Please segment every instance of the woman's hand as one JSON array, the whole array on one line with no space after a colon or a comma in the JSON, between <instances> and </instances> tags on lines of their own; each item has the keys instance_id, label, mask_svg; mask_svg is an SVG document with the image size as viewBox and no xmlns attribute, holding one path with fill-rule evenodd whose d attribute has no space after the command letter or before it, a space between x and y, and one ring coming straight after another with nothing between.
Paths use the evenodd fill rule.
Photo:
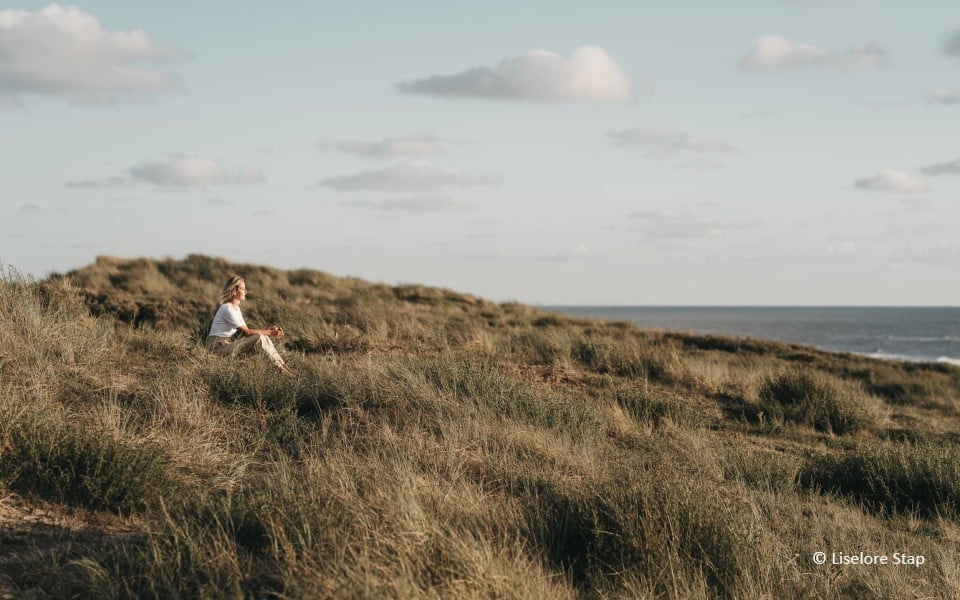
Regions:
<instances>
[{"instance_id":1,"label":"woman's hand","mask_svg":"<svg viewBox=\"0 0 960 600\"><path fill-rule=\"evenodd\" d=\"M275 337L284 337L284 332L281 326L277 325L273 325L267 330L270 332L269 335Z\"/></svg>"}]
</instances>

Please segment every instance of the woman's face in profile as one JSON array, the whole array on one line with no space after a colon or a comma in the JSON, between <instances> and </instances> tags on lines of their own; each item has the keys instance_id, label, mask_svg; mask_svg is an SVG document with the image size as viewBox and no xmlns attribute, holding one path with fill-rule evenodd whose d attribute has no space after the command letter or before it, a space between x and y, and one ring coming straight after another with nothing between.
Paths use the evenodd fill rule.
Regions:
<instances>
[{"instance_id":1,"label":"woman's face in profile","mask_svg":"<svg viewBox=\"0 0 960 600\"><path fill-rule=\"evenodd\" d=\"M242 280L237 288L235 298L241 301L245 299L247 293L245 284Z\"/></svg>"}]
</instances>

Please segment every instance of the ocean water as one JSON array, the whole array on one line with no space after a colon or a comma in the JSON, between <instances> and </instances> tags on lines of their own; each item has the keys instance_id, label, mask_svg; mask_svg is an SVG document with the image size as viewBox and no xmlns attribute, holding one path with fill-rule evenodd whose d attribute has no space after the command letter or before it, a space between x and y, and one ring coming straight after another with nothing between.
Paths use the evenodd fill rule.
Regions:
<instances>
[{"instance_id":1,"label":"ocean water","mask_svg":"<svg viewBox=\"0 0 960 600\"><path fill-rule=\"evenodd\" d=\"M649 306L550 306L545 308L570 315L627 321L646 329L715 334L791 342L833 351L849 352L880 358L919 361L934 361L960 364L960 307L671 307Z\"/></svg>"}]
</instances>

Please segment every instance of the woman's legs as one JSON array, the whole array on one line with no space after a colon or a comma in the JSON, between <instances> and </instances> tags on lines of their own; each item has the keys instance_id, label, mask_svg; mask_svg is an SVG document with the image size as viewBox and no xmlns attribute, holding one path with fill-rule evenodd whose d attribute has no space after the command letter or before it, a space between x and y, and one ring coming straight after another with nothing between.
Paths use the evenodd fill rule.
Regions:
<instances>
[{"instance_id":1,"label":"woman's legs","mask_svg":"<svg viewBox=\"0 0 960 600\"><path fill-rule=\"evenodd\" d=\"M213 353L220 356L228 356L234 352L233 342L230 338L213 336L209 336L206 340L206 348Z\"/></svg>"},{"instance_id":2,"label":"woman's legs","mask_svg":"<svg viewBox=\"0 0 960 600\"><path fill-rule=\"evenodd\" d=\"M248 354L259 351L264 353L276 367L283 371L288 370L282 358L276 349L272 341L268 336L261 334L256 334L242 337L231 344L232 354Z\"/></svg>"}]
</instances>

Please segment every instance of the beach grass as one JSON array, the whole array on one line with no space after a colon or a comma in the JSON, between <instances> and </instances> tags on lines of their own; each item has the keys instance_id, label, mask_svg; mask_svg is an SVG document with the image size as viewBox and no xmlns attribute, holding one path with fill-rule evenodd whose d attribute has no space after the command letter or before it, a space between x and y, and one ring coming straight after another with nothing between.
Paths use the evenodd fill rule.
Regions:
<instances>
[{"instance_id":1,"label":"beach grass","mask_svg":"<svg viewBox=\"0 0 960 600\"><path fill-rule=\"evenodd\" d=\"M773 342L643 331L628 324L576 318L419 285L384 285L307 270L287 271L191 255L183 260L101 258L84 269L37 282L5 270L0 287L0 591L16 597L211 598L399 597L424 598L743 598L960 597L960 427L960 370L948 365L886 362ZM243 308L248 324L282 323L288 336L278 344L296 376L284 377L258 357L227 359L206 353L201 342L221 283L234 273L244 276L252 293ZM924 565L846 566L812 562L816 552L924 555Z\"/></svg>"}]
</instances>

